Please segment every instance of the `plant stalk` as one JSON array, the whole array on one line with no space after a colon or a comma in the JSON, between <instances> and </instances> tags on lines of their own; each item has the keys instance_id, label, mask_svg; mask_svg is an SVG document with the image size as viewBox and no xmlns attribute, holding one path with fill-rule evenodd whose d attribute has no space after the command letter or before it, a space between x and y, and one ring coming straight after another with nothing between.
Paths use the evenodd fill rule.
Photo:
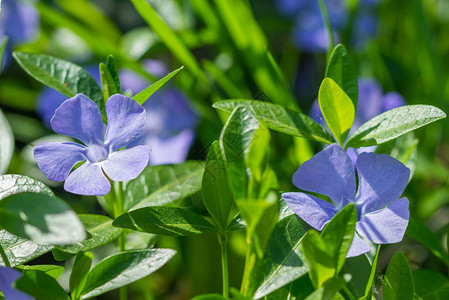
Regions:
<instances>
[{"instance_id":1,"label":"plant stalk","mask_svg":"<svg viewBox=\"0 0 449 300\"><path fill-rule=\"evenodd\" d=\"M115 192L114 214L114 218L118 217L124 213L123 189L123 183L121 182L114 182ZM124 230L122 235L118 238L118 243L119 251L122 252L126 251L126 239L125 230ZM124 286L120 288L120 300L127 300L127 290L126 286Z\"/></svg>"},{"instance_id":2,"label":"plant stalk","mask_svg":"<svg viewBox=\"0 0 449 300\"><path fill-rule=\"evenodd\" d=\"M10 261L9 260L3 248L0 243L0 253L3 261L6 267L11 267Z\"/></svg>"},{"instance_id":3,"label":"plant stalk","mask_svg":"<svg viewBox=\"0 0 449 300\"><path fill-rule=\"evenodd\" d=\"M223 286L223 297L228 297L229 295L229 275L228 268L227 247L227 242L228 238L226 232L218 237L221 253L222 268Z\"/></svg>"}]
</instances>

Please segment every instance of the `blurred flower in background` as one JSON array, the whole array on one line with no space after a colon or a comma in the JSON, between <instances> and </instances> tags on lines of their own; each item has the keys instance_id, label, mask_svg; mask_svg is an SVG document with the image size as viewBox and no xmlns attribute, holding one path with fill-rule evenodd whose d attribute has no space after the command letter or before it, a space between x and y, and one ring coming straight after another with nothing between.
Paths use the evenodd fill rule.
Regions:
<instances>
[{"instance_id":1,"label":"blurred flower in background","mask_svg":"<svg viewBox=\"0 0 449 300\"><path fill-rule=\"evenodd\" d=\"M161 164L170 164L181 163L187 158L188 152L195 138L195 129L198 119L198 117L191 107L188 98L180 91L173 87L163 87L151 96L149 100L142 105L145 109L147 113L146 122L146 133L137 140L132 142L129 147L140 144L145 144L151 146L151 150L149 163L152 165ZM53 116L56 109L68 98L62 94L46 86L39 95L37 101L37 112L47 127L50 127L50 121ZM133 96L150 85L151 83L144 78L130 70L126 69L120 69L119 74L122 91L125 95ZM147 72L157 77L162 77L168 73L166 66L160 61L154 60L146 60L142 63ZM89 66L85 68L99 84L100 82L99 66Z\"/></svg>"},{"instance_id":2,"label":"blurred flower in background","mask_svg":"<svg viewBox=\"0 0 449 300\"><path fill-rule=\"evenodd\" d=\"M11 60L11 49L18 44L24 43L32 40L37 37L39 30L39 23L40 19L37 11L32 5L25 2L13 0L3 0L2 5L0 21L0 39L7 35L8 39L7 49L4 61L3 66L7 66Z\"/></svg>"},{"instance_id":3,"label":"blurred flower in background","mask_svg":"<svg viewBox=\"0 0 449 300\"><path fill-rule=\"evenodd\" d=\"M355 1L355 6L351 1L337 0L325 0L325 1L334 35L336 41L342 41L342 37L348 28L353 29L348 38L350 43L356 48L363 48L367 41L375 35L377 26L376 10L379 0L365 0ZM328 35L320 10L319 4L317 0L305 0L301 1L289 0L276 0L275 3L278 9L283 15L295 18L295 24L292 33L292 38L296 46L305 52L325 52L328 47Z\"/></svg>"}]
</instances>

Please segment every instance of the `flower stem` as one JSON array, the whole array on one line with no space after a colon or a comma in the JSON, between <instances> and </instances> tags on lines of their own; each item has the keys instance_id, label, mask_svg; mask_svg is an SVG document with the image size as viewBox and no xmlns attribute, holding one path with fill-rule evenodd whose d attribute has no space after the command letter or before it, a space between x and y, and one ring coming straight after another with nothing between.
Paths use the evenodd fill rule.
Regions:
<instances>
[{"instance_id":1,"label":"flower stem","mask_svg":"<svg viewBox=\"0 0 449 300\"><path fill-rule=\"evenodd\" d=\"M223 296L227 298L229 295L229 280L228 269L227 248L227 237L226 233L221 235L218 238L220 246L221 253L222 267L223 287Z\"/></svg>"},{"instance_id":2,"label":"flower stem","mask_svg":"<svg viewBox=\"0 0 449 300\"><path fill-rule=\"evenodd\" d=\"M11 267L11 265L7 256L3 248L0 243L0 253L3 261L6 267Z\"/></svg>"},{"instance_id":3,"label":"flower stem","mask_svg":"<svg viewBox=\"0 0 449 300\"><path fill-rule=\"evenodd\" d=\"M250 278L254 268L257 260L257 256L253 248L253 244L250 237L251 234L247 233L247 243L246 254L244 270L240 293L241 292L244 296L249 296L250 288Z\"/></svg>"},{"instance_id":4,"label":"flower stem","mask_svg":"<svg viewBox=\"0 0 449 300\"><path fill-rule=\"evenodd\" d=\"M123 183L121 182L116 182L114 183L115 189L115 200L116 200L114 204L114 217L116 218L123 214L124 212L123 191ZM126 237L125 230L124 230L122 235L118 238L118 241L119 251L122 252L126 251ZM127 290L126 286L124 286L120 288L120 300L127 300Z\"/></svg>"},{"instance_id":5,"label":"flower stem","mask_svg":"<svg viewBox=\"0 0 449 300\"><path fill-rule=\"evenodd\" d=\"M327 62L329 62L330 56L333 50L335 42L334 43L334 38L331 24L330 23L329 15L324 0L318 0L320 8L321 14L323 18L325 25L326 28L328 32L329 42L327 56Z\"/></svg>"}]
</instances>

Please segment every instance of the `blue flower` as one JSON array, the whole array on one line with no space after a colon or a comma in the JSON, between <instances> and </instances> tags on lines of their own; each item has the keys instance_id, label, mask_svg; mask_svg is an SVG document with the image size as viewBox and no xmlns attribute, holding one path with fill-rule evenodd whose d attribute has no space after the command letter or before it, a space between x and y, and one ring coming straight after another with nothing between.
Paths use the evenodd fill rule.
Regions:
<instances>
[{"instance_id":1,"label":"blue flower","mask_svg":"<svg viewBox=\"0 0 449 300\"><path fill-rule=\"evenodd\" d=\"M8 267L0 266L0 291L2 292L5 299L24 300L29 300L33 299L33 298L22 292L12 287L13 283L21 277L21 273L13 269Z\"/></svg>"},{"instance_id":2,"label":"blue flower","mask_svg":"<svg viewBox=\"0 0 449 300\"><path fill-rule=\"evenodd\" d=\"M376 244L383 244L396 243L402 240L409 220L408 199L401 196L410 176L410 170L397 160L385 154L365 153L360 154L357 160L356 166L358 178L358 187L356 191L356 175L352 161L343 149L338 144L333 144L317 154L300 166L293 176L293 183L300 189L326 196L331 199L332 203L306 193L296 192L282 193L282 197L294 212L306 222L315 229L320 230L332 219L335 214L348 204L352 203L356 205L358 217L353 241L346 257L357 256L370 250L369 245L362 240L367 239Z\"/></svg>"},{"instance_id":3,"label":"blue flower","mask_svg":"<svg viewBox=\"0 0 449 300\"><path fill-rule=\"evenodd\" d=\"M136 178L148 164L150 147L146 145L141 145L119 151L119 150L138 138L144 133L146 116L145 109L132 99L118 94L111 96L106 104L106 111L108 122L107 126L103 123L99 107L91 100L83 94L79 94L67 100L57 109L51 121L52 128L55 132L72 137L80 141L85 145L69 142L55 142L40 144L34 148L34 155L40 169L50 180L59 181L65 181L64 189L69 192L85 195L104 195L108 193L111 187L108 178L114 181L126 181ZM79 162L85 162L71 173L72 168Z\"/></svg>"}]
</instances>

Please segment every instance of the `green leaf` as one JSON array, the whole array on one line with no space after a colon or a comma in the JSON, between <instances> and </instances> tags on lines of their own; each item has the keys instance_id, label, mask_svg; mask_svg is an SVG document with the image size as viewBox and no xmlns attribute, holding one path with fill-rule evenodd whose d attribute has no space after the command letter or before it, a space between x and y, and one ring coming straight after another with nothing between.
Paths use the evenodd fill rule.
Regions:
<instances>
[{"instance_id":1,"label":"green leaf","mask_svg":"<svg viewBox=\"0 0 449 300\"><path fill-rule=\"evenodd\" d=\"M109 257L103 260L99 263L90 271L82 294L81 299L87 299L126 285L139 279L143 278L159 269L174 256L176 252L170 249L149 249L151 250L131 251L123 252Z\"/></svg>"},{"instance_id":2,"label":"green leaf","mask_svg":"<svg viewBox=\"0 0 449 300\"><path fill-rule=\"evenodd\" d=\"M346 259L346 255L351 245L355 231L355 225L357 221L357 211L354 204L347 205L333 217L331 221L325 226L321 234L321 237L327 246L328 251L333 257L334 264L336 273L333 275L337 276L343 266Z\"/></svg>"},{"instance_id":3,"label":"green leaf","mask_svg":"<svg viewBox=\"0 0 449 300\"><path fill-rule=\"evenodd\" d=\"M347 288L350 292L354 296L358 299L365 297L368 297L365 299L372 299L367 295L370 293L375 273L375 267L373 268L370 263L366 255L359 255L359 256L347 258L344 266L341 272L352 275L352 280L348 283ZM371 279L371 273L373 276Z\"/></svg>"},{"instance_id":4,"label":"green leaf","mask_svg":"<svg viewBox=\"0 0 449 300\"><path fill-rule=\"evenodd\" d=\"M134 96L133 99L137 102L142 105L144 103L160 88L166 83L180 71L185 67L183 66L170 73L161 79L157 81Z\"/></svg>"},{"instance_id":5,"label":"green leaf","mask_svg":"<svg viewBox=\"0 0 449 300\"><path fill-rule=\"evenodd\" d=\"M40 193L46 194L50 196L53 196L51 189L41 182L33 178L27 176L11 174L5 175L0 175L0 199L3 199L9 196L16 194L25 192Z\"/></svg>"},{"instance_id":6,"label":"green leaf","mask_svg":"<svg viewBox=\"0 0 449 300\"><path fill-rule=\"evenodd\" d=\"M318 100L321 111L329 127L339 144L343 146L346 138L353 123L355 115L355 108L353 103L346 93L342 89L332 78L325 78L320 87L318 96Z\"/></svg>"},{"instance_id":7,"label":"green leaf","mask_svg":"<svg viewBox=\"0 0 449 300\"><path fill-rule=\"evenodd\" d=\"M385 279L386 285L383 286L383 298L390 300L398 299L403 300L414 299L414 291L415 291L413 278L407 261L405 257L401 252L397 252L391 259L386 271L384 279Z\"/></svg>"},{"instance_id":8,"label":"green leaf","mask_svg":"<svg viewBox=\"0 0 449 300\"><path fill-rule=\"evenodd\" d=\"M234 203L234 200L228 183L228 179L226 171L226 162L222 155L221 149L218 141L214 141L208 153L205 169L202 181L202 191L203 201L208 211L220 229L221 231L225 230L229 222L228 221L230 213Z\"/></svg>"},{"instance_id":9,"label":"green leaf","mask_svg":"<svg viewBox=\"0 0 449 300\"><path fill-rule=\"evenodd\" d=\"M277 223L267 247L263 260L259 264L257 268L252 281L253 286L258 289L254 293L254 298L258 299L266 296L278 289L296 280L308 272L307 266L305 265L304 258L300 245L303 237L310 227L295 215L292 215L283 219Z\"/></svg>"},{"instance_id":10,"label":"green leaf","mask_svg":"<svg viewBox=\"0 0 449 300\"><path fill-rule=\"evenodd\" d=\"M216 294L203 294L205 295L200 295L192 298L191 300L222 300L231 299L229 298L223 297L222 295Z\"/></svg>"},{"instance_id":11,"label":"green leaf","mask_svg":"<svg viewBox=\"0 0 449 300\"><path fill-rule=\"evenodd\" d=\"M358 87L357 74L353 64L349 55L346 49L342 44L338 44L334 49L331 55L326 71L325 77L328 77L334 80L343 90L349 97L352 101L355 108L357 108L358 92Z\"/></svg>"},{"instance_id":12,"label":"green leaf","mask_svg":"<svg viewBox=\"0 0 449 300\"><path fill-rule=\"evenodd\" d=\"M23 264L36 258L50 251L54 247L50 245L39 245L31 241L14 235L10 233L3 229L4 230L0 230L0 242L1 246L4 250L10 263L13 267L18 265ZM5 264L0 256L0 265L5 265Z\"/></svg>"},{"instance_id":13,"label":"green leaf","mask_svg":"<svg viewBox=\"0 0 449 300\"><path fill-rule=\"evenodd\" d=\"M3 62L5 50L9 39L8 36L6 36L4 35L1 40L0 45L0 63L3 67ZM0 1L0 6L1 6L1 2ZM1 10L1 7L0 8Z\"/></svg>"},{"instance_id":14,"label":"green leaf","mask_svg":"<svg viewBox=\"0 0 449 300\"><path fill-rule=\"evenodd\" d=\"M201 216L189 210L178 207L154 206L137 209L124 214L114 220L113 225L117 227L126 228L149 233L165 235L178 235L182 236L199 234L207 232L214 232L215 230L214 226Z\"/></svg>"},{"instance_id":15,"label":"green leaf","mask_svg":"<svg viewBox=\"0 0 449 300\"><path fill-rule=\"evenodd\" d=\"M87 277L92 264L93 258L93 254L89 252L87 253L81 252L77 254L75 259L70 277L69 283L71 294L72 299L79 299L80 296L86 284Z\"/></svg>"},{"instance_id":16,"label":"green leaf","mask_svg":"<svg viewBox=\"0 0 449 300\"><path fill-rule=\"evenodd\" d=\"M429 105L408 105L392 109L374 117L362 125L357 130L349 139L347 143L347 147L352 147L356 148L381 144L396 138L404 134L446 117L445 113L436 107Z\"/></svg>"},{"instance_id":17,"label":"green leaf","mask_svg":"<svg viewBox=\"0 0 449 300\"><path fill-rule=\"evenodd\" d=\"M351 278L351 276L344 276L342 277L329 279L322 287L316 290L307 297L306 300L312 300L333 299L346 299L340 296L335 298L334 297L346 284Z\"/></svg>"},{"instance_id":18,"label":"green leaf","mask_svg":"<svg viewBox=\"0 0 449 300\"><path fill-rule=\"evenodd\" d=\"M428 300L449 299L449 283L448 278L441 274L430 270L414 270L412 274L415 285L415 293L423 299Z\"/></svg>"},{"instance_id":19,"label":"green leaf","mask_svg":"<svg viewBox=\"0 0 449 300\"><path fill-rule=\"evenodd\" d=\"M37 243L42 244L70 244L82 241L85 237L84 229L80 221L75 212L71 210L69 206L59 199L45 194L39 194L27 192L10 196L0 201L0 226L12 233L21 237L32 240Z\"/></svg>"},{"instance_id":20,"label":"green leaf","mask_svg":"<svg viewBox=\"0 0 449 300\"><path fill-rule=\"evenodd\" d=\"M112 95L120 93L119 92L115 82L108 68L104 63L100 63L99 67L102 86L102 91L104 102L108 102L107 101Z\"/></svg>"},{"instance_id":21,"label":"green leaf","mask_svg":"<svg viewBox=\"0 0 449 300\"><path fill-rule=\"evenodd\" d=\"M109 72L112 78L115 85L115 89L117 92L117 93L121 94L121 87L119 75L116 63L114 58L113 55L109 55L107 58L106 65Z\"/></svg>"},{"instance_id":22,"label":"green leaf","mask_svg":"<svg viewBox=\"0 0 449 300\"><path fill-rule=\"evenodd\" d=\"M265 126L273 130L281 132L286 134L318 141L330 144L335 142L332 136L329 135L326 130L308 116L298 112L283 107L278 105L262 101L246 100L227 100L214 103L212 107L229 112L232 112L236 107L240 105L250 109Z\"/></svg>"},{"instance_id":23,"label":"green leaf","mask_svg":"<svg viewBox=\"0 0 449 300\"><path fill-rule=\"evenodd\" d=\"M14 145L14 137L10 126L6 118L1 109L0 110L0 175L6 172L13 155ZM1 65L1 59L0 62Z\"/></svg>"},{"instance_id":24,"label":"green leaf","mask_svg":"<svg viewBox=\"0 0 449 300\"><path fill-rule=\"evenodd\" d=\"M18 52L14 52L13 56L19 64L30 76L44 84L58 91L68 97L72 97L80 93L84 94L94 101L100 109L104 118L105 118L105 107L101 90L94 79L89 73L79 66L70 62L54 57L48 55Z\"/></svg>"},{"instance_id":25,"label":"green leaf","mask_svg":"<svg viewBox=\"0 0 449 300\"><path fill-rule=\"evenodd\" d=\"M50 299L59 300L68 300L70 299L64 290L54 278L47 274L41 271L28 271L23 274L14 284L16 288L27 293L32 296L37 300L46 300Z\"/></svg>"},{"instance_id":26,"label":"green leaf","mask_svg":"<svg viewBox=\"0 0 449 300\"><path fill-rule=\"evenodd\" d=\"M45 273L55 279L58 279L63 273L65 269L64 267L55 265L20 265L15 267L15 269L20 270L22 273L32 271L40 271Z\"/></svg>"},{"instance_id":27,"label":"green leaf","mask_svg":"<svg viewBox=\"0 0 449 300\"><path fill-rule=\"evenodd\" d=\"M126 183L124 194L126 197L125 208L126 210L148 206L159 206L168 204L178 202L186 198L191 197L201 191L201 182L204 170L204 163L196 161L189 161L182 164L172 165L162 165L146 167L142 173L136 178Z\"/></svg>"},{"instance_id":28,"label":"green leaf","mask_svg":"<svg viewBox=\"0 0 449 300\"><path fill-rule=\"evenodd\" d=\"M67 259L80 252L84 252L105 245L118 238L122 234L123 230L112 226L113 220L107 216L88 214L78 215L85 229L88 233L88 238L81 242L69 246L57 247L52 250L54 258L59 261Z\"/></svg>"}]
</instances>

